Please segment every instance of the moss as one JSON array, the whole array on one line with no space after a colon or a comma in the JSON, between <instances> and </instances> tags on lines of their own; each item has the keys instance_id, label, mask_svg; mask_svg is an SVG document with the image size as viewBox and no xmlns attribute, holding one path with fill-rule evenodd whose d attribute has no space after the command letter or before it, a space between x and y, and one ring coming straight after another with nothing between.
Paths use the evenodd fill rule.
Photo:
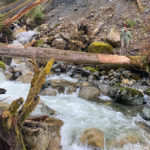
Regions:
<instances>
[{"instance_id":1,"label":"moss","mask_svg":"<svg viewBox=\"0 0 150 150\"><path fill-rule=\"evenodd\" d=\"M99 71L98 68L88 67L84 67L84 69L89 70L89 71L95 73L93 72Z\"/></svg>"},{"instance_id":2,"label":"moss","mask_svg":"<svg viewBox=\"0 0 150 150\"><path fill-rule=\"evenodd\" d=\"M6 68L5 64L1 61L0 62L0 68L5 69Z\"/></svg>"},{"instance_id":3,"label":"moss","mask_svg":"<svg viewBox=\"0 0 150 150\"><path fill-rule=\"evenodd\" d=\"M98 42L94 42L92 43L91 43L88 49L88 51L94 53L109 54L113 54L113 48L110 44L106 43Z\"/></svg>"},{"instance_id":4,"label":"moss","mask_svg":"<svg viewBox=\"0 0 150 150\"><path fill-rule=\"evenodd\" d=\"M130 95L131 94L134 98L137 94L138 97L143 97L143 96L142 92L139 91L135 89L127 87L121 87L121 92L125 94L123 95Z\"/></svg>"},{"instance_id":5,"label":"moss","mask_svg":"<svg viewBox=\"0 0 150 150\"><path fill-rule=\"evenodd\" d=\"M44 44L44 40L40 39L42 40L37 40L34 45L35 47L39 47L43 45Z\"/></svg>"}]
</instances>

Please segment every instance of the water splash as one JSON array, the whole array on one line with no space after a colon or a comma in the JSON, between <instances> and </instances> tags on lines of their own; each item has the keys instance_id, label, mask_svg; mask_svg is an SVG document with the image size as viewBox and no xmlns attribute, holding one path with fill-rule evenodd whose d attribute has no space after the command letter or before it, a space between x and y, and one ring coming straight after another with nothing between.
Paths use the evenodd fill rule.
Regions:
<instances>
[{"instance_id":1,"label":"water splash","mask_svg":"<svg viewBox=\"0 0 150 150\"><path fill-rule=\"evenodd\" d=\"M13 41L13 44L17 45L21 45L24 44L22 45L26 44L32 40L32 38L36 36L37 34L37 32L35 31L28 31L26 32L21 32L16 35L16 40Z\"/></svg>"}]
</instances>

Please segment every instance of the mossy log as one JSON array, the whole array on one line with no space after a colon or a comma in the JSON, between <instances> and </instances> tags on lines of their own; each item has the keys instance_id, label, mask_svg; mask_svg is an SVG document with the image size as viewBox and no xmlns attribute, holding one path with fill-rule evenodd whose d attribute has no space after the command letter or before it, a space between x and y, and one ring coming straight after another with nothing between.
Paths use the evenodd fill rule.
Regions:
<instances>
[{"instance_id":1,"label":"mossy log","mask_svg":"<svg viewBox=\"0 0 150 150\"><path fill-rule=\"evenodd\" d=\"M28 94L27 101L26 99L25 103L20 110L18 110L23 103L23 98L20 98L12 102L12 103L0 116L0 150L26 150L22 136L21 130L24 122L27 119L38 103L40 99L38 95L41 88L41 87L45 82L46 75L50 72L54 59L51 59L47 64L45 68L39 69L35 61L31 61L34 65L34 73L33 78L31 82L31 85L30 90Z\"/></svg>"}]
</instances>

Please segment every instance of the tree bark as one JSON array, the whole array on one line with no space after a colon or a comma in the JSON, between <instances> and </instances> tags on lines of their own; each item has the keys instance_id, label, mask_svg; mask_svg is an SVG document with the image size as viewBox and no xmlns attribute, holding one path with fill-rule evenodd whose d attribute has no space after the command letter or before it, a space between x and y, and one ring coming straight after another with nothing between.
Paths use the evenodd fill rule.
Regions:
<instances>
[{"instance_id":1,"label":"tree bark","mask_svg":"<svg viewBox=\"0 0 150 150\"><path fill-rule=\"evenodd\" d=\"M97 54L93 53L81 52L67 50L63 50L51 48L38 48L34 47L20 48L15 47L11 46L12 47L1 46L0 49L0 56L15 57L25 57L30 58L34 57L36 59L41 59L46 61L50 59L50 58L54 58L56 61L60 61L76 63L81 64L79 63L88 64L97 64L114 65L130 65L131 62L129 58L125 56L114 55L104 54Z\"/></svg>"},{"instance_id":2,"label":"tree bark","mask_svg":"<svg viewBox=\"0 0 150 150\"><path fill-rule=\"evenodd\" d=\"M31 83L31 85L29 93L27 99L21 109L19 111L20 106L23 104L23 100L24 99L20 98L12 102L12 104L1 114L0 115L0 150L26 150L22 136L21 130L24 122L27 119L38 103L40 99L38 95L42 85L44 84L46 76L50 72L54 59L51 59L47 64L45 68L44 69L40 69L38 68L36 63L33 61L32 62L34 65L34 74Z\"/></svg>"}]
</instances>

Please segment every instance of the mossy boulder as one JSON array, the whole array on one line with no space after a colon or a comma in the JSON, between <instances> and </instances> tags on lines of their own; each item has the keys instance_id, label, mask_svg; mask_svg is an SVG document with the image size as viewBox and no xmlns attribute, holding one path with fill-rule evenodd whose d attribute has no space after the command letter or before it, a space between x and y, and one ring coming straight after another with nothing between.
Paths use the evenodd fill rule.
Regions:
<instances>
[{"instance_id":1,"label":"mossy boulder","mask_svg":"<svg viewBox=\"0 0 150 150\"><path fill-rule=\"evenodd\" d=\"M91 43L88 49L88 51L93 53L108 54L113 54L113 48L110 44L106 43L98 42L94 42L92 43Z\"/></svg>"},{"instance_id":2,"label":"mossy boulder","mask_svg":"<svg viewBox=\"0 0 150 150\"><path fill-rule=\"evenodd\" d=\"M0 68L5 69L6 68L5 64L1 61L0 62Z\"/></svg>"},{"instance_id":3,"label":"mossy boulder","mask_svg":"<svg viewBox=\"0 0 150 150\"><path fill-rule=\"evenodd\" d=\"M129 105L142 105L143 103L143 96L144 96L142 92L132 88L126 87L122 87L118 88L118 90L115 96L115 101L122 104Z\"/></svg>"}]
</instances>

